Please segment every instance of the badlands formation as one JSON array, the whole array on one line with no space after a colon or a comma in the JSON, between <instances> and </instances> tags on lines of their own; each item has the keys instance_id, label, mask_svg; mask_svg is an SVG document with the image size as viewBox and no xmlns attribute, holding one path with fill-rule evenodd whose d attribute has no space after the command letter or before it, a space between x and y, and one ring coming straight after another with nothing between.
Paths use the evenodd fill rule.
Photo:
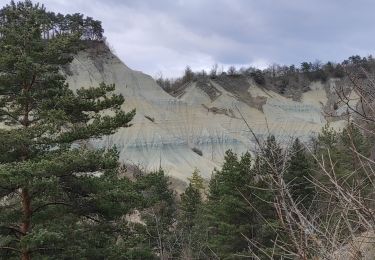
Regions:
<instances>
[{"instance_id":1,"label":"badlands formation","mask_svg":"<svg viewBox=\"0 0 375 260\"><path fill-rule=\"evenodd\" d=\"M245 88L240 96L237 92L230 91L219 82L211 80L202 85L197 82L190 83L173 96L167 93L148 75L130 69L113 54L103 43L86 51L79 53L66 71L70 88L75 89L82 87L97 86L101 81L110 84L116 84L116 91L125 97L124 109L128 111L136 107L136 115L130 128L120 129L116 134L93 142L96 147L116 145L120 152L120 160L127 164L135 164L147 170L155 170L161 166L168 174L178 179L184 180L192 174L194 168L198 168L203 176L208 178L215 167L219 168L223 160L225 151L230 149L239 154L255 148L255 140L245 123L243 117L259 139L263 139L269 134L273 134L280 140L287 142L296 137L306 140L317 134L327 121L323 114L323 109L329 101L327 97L330 86L334 84L333 79L324 86L320 83L312 83L308 92L303 93L300 101L295 101L268 90L262 89L252 82L241 83Z\"/></svg>"}]
</instances>

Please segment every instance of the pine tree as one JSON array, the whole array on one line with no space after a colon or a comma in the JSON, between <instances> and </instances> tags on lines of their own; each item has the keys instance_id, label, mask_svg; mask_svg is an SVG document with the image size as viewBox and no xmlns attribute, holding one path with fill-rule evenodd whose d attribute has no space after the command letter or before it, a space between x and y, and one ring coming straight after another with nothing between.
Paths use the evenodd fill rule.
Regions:
<instances>
[{"instance_id":1,"label":"pine tree","mask_svg":"<svg viewBox=\"0 0 375 260\"><path fill-rule=\"evenodd\" d=\"M209 185L209 191L208 200L203 213L204 217L202 223L198 227L203 236L202 240L207 239L207 255L213 252L221 258L228 258L233 257L235 253L239 253L248 254L248 243L245 237L251 238L254 235L252 226L255 212L246 200L250 196L251 190L250 186L254 183L251 167L251 157L249 153L244 154L240 159L230 150L226 152L225 159L222 169L214 171L212 178ZM207 226L206 232L203 232L202 226Z\"/></svg>"},{"instance_id":2,"label":"pine tree","mask_svg":"<svg viewBox=\"0 0 375 260\"><path fill-rule=\"evenodd\" d=\"M201 259L217 258L232 259L239 255L249 257L256 255L260 257L268 255L279 255L279 250L274 248L274 240L279 239L284 239L276 210L274 205L277 194L272 185L272 176L279 173L282 177L283 151L274 137L269 137L261 151L256 156L254 161L248 152L239 158L230 150L226 152L224 163L221 170L215 170L209 184L208 200L199 209L193 224L193 247L194 257Z\"/></svg>"},{"instance_id":3,"label":"pine tree","mask_svg":"<svg viewBox=\"0 0 375 260\"><path fill-rule=\"evenodd\" d=\"M200 191L194 187L190 182L189 184L185 191L181 196L181 203L180 205L181 215L179 219L180 225L185 229L189 230L193 227L194 223L194 219L197 213L199 207L202 202Z\"/></svg>"},{"instance_id":4,"label":"pine tree","mask_svg":"<svg viewBox=\"0 0 375 260\"><path fill-rule=\"evenodd\" d=\"M356 209L347 212L344 206L345 221L340 223L343 217L343 211L341 204L343 199L342 194L350 194L354 191L358 192L363 199L372 194L372 177L368 173L371 167L366 163L364 163L370 154L371 139L366 137L361 131L352 124L348 124L342 131L336 131L328 126L324 127L315 144L316 148L315 155L319 164L315 168L314 176L319 185L316 185L317 189L317 205L319 217L323 219L329 215L329 223L322 224L328 226L332 223L337 223L337 226L332 227L332 230L341 229L338 239L346 239L353 231L351 223L361 223L361 220L356 213ZM364 200L364 203L371 208L371 202ZM332 209L332 205L338 208Z\"/></svg>"},{"instance_id":5,"label":"pine tree","mask_svg":"<svg viewBox=\"0 0 375 260\"><path fill-rule=\"evenodd\" d=\"M260 165L262 168L259 173L263 175L270 175L281 174L284 158L282 149L276 140L275 136L271 135L269 136L268 136L266 141L259 154L260 156L259 158L261 161Z\"/></svg>"},{"instance_id":6,"label":"pine tree","mask_svg":"<svg viewBox=\"0 0 375 260\"><path fill-rule=\"evenodd\" d=\"M370 154L371 140L365 138L359 129L352 124L348 124L340 133L336 131L327 125L323 128L322 132L318 137L316 144L317 148L316 154L317 158L321 158L326 171L335 175L339 183L346 186L350 186L356 183L359 185L367 185L359 180L366 175L364 171L366 166L361 164L360 154L367 158ZM326 177L323 173L322 180L323 182L327 182Z\"/></svg>"},{"instance_id":7,"label":"pine tree","mask_svg":"<svg viewBox=\"0 0 375 260\"><path fill-rule=\"evenodd\" d=\"M318 141L322 149L330 149L334 148L335 144L337 144L338 139L337 136L337 132L327 123L322 129L321 133L318 136Z\"/></svg>"},{"instance_id":8,"label":"pine tree","mask_svg":"<svg viewBox=\"0 0 375 260\"><path fill-rule=\"evenodd\" d=\"M176 221L176 205L174 192L169 188L170 184L169 177L165 175L164 170L160 169L159 170L150 174L142 175L137 177L136 188L144 195L144 208L141 214L142 218L146 225L145 228L147 229L146 236L150 242L150 248L156 248L156 254L160 256L161 259L167 259L174 251L173 238L170 237L170 231L173 227Z\"/></svg>"},{"instance_id":9,"label":"pine tree","mask_svg":"<svg viewBox=\"0 0 375 260\"><path fill-rule=\"evenodd\" d=\"M197 243L196 235L194 232L194 226L199 222L198 215L201 209L202 204L202 200L201 191L197 187L191 181L183 194L181 194L181 200L179 210L177 232L178 236L179 234L180 246L179 255L183 257L189 259L194 257L194 248ZM198 176L196 171L194 171L193 176ZM195 179L193 177L189 179Z\"/></svg>"},{"instance_id":10,"label":"pine tree","mask_svg":"<svg viewBox=\"0 0 375 260\"><path fill-rule=\"evenodd\" d=\"M126 229L121 217L132 211L142 200L130 181L117 178L118 154L115 150L88 150L79 144L87 140L111 134L119 127L127 127L135 112L125 113L121 109L124 99L121 95L109 94L114 90L115 86L102 84L97 88L80 89L76 92L71 91L65 83L65 77L59 73L60 68L70 62L80 38L80 34L60 34L49 40L44 39L42 31L43 25L56 23L42 6L34 5L29 1L13 3L0 10L0 109L0 200L0 258L11 258L19 256L23 259L60 259L75 258L102 259L115 252L120 252L121 245L115 243L119 236L125 236Z\"/></svg>"},{"instance_id":11,"label":"pine tree","mask_svg":"<svg viewBox=\"0 0 375 260\"><path fill-rule=\"evenodd\" d=\"M305 209L308 209L311 205L315 192L310 181L312 173L313 167L311 162L311 158L308 156L305 148L298 138L296 138L289 152L290 155L288 163L288 168L284 175L284 179L290 189L289 189L293 198L297 202L301 202Z\"/></svg>"},{"instance_id":12,"label":"pine tree","mask_svg":"<svg viewBox=\"0 0 375 260\"><path fill-rule=\"evenodd\" d=\"M204 180L202 176L199 174L199 170L196 168L193 172L191 177L188 178L188 179L190 183L193 187L201 192L203 192L205 188L204 184Z\"/></svg>"},{"instance_id":13,"label":"pine tree","mask_svg":"<svg viewBox=\"0 0 375 260\"><path fill-rule=\"evenodd\" d=\"M368 138L367 140L358 127L356 127L353 123L349 123L342 131L339 135L340 156L341 160L340 167L353 171L357 171L356 177L363 177L365 176L360 176L365 174L362 167L367 167L361 164L361 160L363 160L363 156L367 158L370 157L370 149L372 141Z\"/></svg>"},{"instance_id":14,"label":"pine tree","mask_svg":"<svg viewBox=\"0 0 375 260\"><path fill-rule=\"evenodd\" d=\"M254 175L256 179L249 199L256 210L257 214L254 219L253 229L255 235L253 238L255 244L263 250L259 250L255 245L251 248L258 256L265 256L265 254L277 256L279 250L274 248L274 242L276 238L282 240L281 236L282 232L275 206L277 202L278 191L277 186L274 185L274 180L282 177L283 171L284 152L273 135L267 137L266 141L256 156L252 169Z\"/></svg>"}]
</instances>

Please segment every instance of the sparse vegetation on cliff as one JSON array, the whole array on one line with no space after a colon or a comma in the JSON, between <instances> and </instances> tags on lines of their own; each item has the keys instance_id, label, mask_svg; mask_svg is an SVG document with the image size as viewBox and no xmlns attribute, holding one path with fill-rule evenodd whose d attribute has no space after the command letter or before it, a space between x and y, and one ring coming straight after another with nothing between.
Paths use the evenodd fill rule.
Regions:
<instances>
[{"instance_id":1,"label":"sparse vegetation on cliff","mask_svg":"<svg viewBox=\"0 0 375 260\"><path fill-rule=\"evenodd\" d=\"M250 82L253 82L259 86L266 89L275 91L281 94L298 100L302 93L308 91L308 87L311 82L319 81L325 83L329 78L338 79L347 78L347 73L352 73L354 68L359 65L367 72L371 73L375 71L375 60L371 55L367 57L361 57L357 55L350 57L341 63L328 62L323 65L320 61L310 62L303 62L298 66L293 65L289 66L273 64L266 69L261 70L253 67L244 68L236 68L233 66L229 67L227 71L218 72L217 65L215 65L209 74L204 71L194 72L188 65L183 76L179 78L171 79L160 77L155 81L166 91L171 94L178 93L191 82L206 82L208 85L210 81L216 82L225 89L231 92L238 92L238 86L246 89L250 86Z\"/></svg>"}]
</instances>

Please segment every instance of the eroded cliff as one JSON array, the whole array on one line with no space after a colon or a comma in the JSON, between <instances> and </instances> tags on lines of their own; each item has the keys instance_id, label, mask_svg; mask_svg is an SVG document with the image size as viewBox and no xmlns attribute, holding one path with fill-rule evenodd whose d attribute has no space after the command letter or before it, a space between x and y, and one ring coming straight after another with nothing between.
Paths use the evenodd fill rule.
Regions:
<instances>
[{"instance_id":1,"label":"eroded cliff","mask_svg":"<svg viewBox=\"0 0 375 260\"><path fill-rule=\"evenodd\" d=\"M195 167L199 169L204 177L209 177L215 167L220 167L225 151L231 148L234 152L241 153L255 147L255 141L246 124L243 117L256 135L261 139L269 134L273 134L278 138L286 142L297 136L306 140L319 132L321 128L327 121L322 112L328 101L327 94L335 83L333 79L324 84L318 82L310 84L309 91L303 93L301 101L295 101L268 90L262 89L252 82L247 82L248 86L242 93L230 91L218 81L209 81L206 88L197 82L189 83L178 95L172 96L165 92L150 76L130 69L121 61L103 44L97 44L78 54L66 71L68 83L72 89L90 86L97 86L101 81L109 84L116 83L116 91L124 95L126 101L123 109L128 110L135 108L137 112L132 127L119 130L116 134L92 142L96 146L109 146L116 145L120 151L120 160L127 164L136 164L147 170L152 170L162 166L168 174L183 180L190 176ZM333 124L339 126L342 122L338 121Z\"/></svg>"}]
</instances>

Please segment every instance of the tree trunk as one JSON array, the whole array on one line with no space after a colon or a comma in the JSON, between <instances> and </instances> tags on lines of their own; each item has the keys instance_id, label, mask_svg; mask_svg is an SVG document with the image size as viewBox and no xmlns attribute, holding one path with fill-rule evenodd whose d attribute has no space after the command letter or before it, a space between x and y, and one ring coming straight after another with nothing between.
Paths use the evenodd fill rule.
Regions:
<instances>
[{"instance_id":1,"label":"tree trunk","mask_svg":"<svg viewBox=\"0 0 375 260\"><path fill-rule=\"evenodd\" d=\"M31 205L31 199L29 191L27 187L23 187L21 190L22 215L22 221L20 225L21 238L27 235L30 230L32 212ZM24 110L24 114L22 124L24 128L28 128L30 123L29 118L29 112L30 100L28 97L26 102ZM31 254L27 246L21 246L21 260L31 260ZM30 84L24 84L23 89L25 92L29 92L34 83L35 83L36 75L33 75L32 79ZM29 147L24 145L23 149L23 153L21 157L23 161L27 160L29 155Z\"/></svg>"},{"instance_id":2,"label":"tree trunk","mask_svg":"<svg viewBox=\"0 0 375 260\"><path fill-rule=\"evenodd\" d=\"M32 211L31 206L31 200L28 189L23 187L21 195L22 203L22 211L23 217L20 229L21 233L21 238L27 235L29 231L30 228ZM21 260L30 260L31 256L30 251L26 248L22 248L21 251Z\"/></svg>"}]
</instances>

